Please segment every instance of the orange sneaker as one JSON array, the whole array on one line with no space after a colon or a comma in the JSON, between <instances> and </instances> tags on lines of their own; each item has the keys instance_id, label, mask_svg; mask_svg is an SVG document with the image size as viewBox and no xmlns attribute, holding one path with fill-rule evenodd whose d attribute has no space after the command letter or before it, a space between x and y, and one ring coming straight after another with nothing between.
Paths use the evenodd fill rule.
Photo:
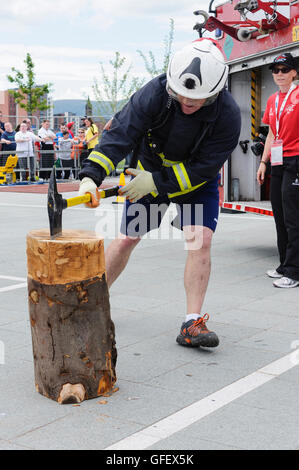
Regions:
<instances>
[{"instance_id":1,"label":"orange sneaker","mask_svg":"<svg viewBox=\"0 0 299 470\"><path fill-rule=\"evenodd\" d=\"M184 322L181 327L180 333L177 337L176 340L178 344L187 346L196 347L201 347L199 346L208 347L217 347L219 344L219 339L217 335L206 327L206 323L209 319L209 315L205 314L204 316L199 318L196 320L189 320L188 322Z\"/></svg>"}]
</instances>

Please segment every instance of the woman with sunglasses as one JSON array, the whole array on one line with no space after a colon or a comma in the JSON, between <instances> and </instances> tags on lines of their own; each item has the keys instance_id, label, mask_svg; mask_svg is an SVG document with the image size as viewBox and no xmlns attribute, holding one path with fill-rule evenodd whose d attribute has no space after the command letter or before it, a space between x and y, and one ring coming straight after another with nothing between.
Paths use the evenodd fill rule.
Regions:
<instances>
[{"instance_id":1,"label":"woman with sunglasses","mask_svg":"<svg viewBox=\"0 0 299 470\"><path fill-rule=\"evenodd\" d=\"M299 135L298 131L299 113L299 89L295 61L291 53L284 53L275 58L270 67L274 81L280 90L269 97L263 118L263 122L269 125L269 130L257 175L258 184L263 184L265 177L267 162L271 160L271 182L270 197L276 226L278 251L280 260L280 264L276 269L268 270L267 275L274 279L273 286L281 288L291 288L299 286Z\"/></svg>"},{"instance_id":2,"label":"woman with sunglasses","mask_svg":"<svg viewBox=\"0 0 299 470\"><path fill-rule=\"evenodd\" d=\"M72 157L76 162L75 168L79 167L81 169L83 161L88 157L87 142L86 144L85 135L85 131L82 127L78 129L78 134L74 139L74 143L73 148Z\"/></svg>"}]
</instances>

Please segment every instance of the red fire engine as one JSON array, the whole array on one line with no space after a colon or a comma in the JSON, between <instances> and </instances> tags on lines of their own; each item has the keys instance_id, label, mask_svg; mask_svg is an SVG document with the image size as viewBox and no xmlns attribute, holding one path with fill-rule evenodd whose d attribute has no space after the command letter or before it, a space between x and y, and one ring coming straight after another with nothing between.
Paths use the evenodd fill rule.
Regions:
<instances>
[{"instance_id":1,"label":"red fire engine","mask_svg":"<svg viewBox=\"0 0 299 470\"><path fill-rule=\"evenodd\" d=\"M235 150L231 157L222 170L221 187L222 206L234 209L247 211L248 207L256 207L257 214L264 209L266 215L272 215L271 208L261 201L269 200L269 174L264 185L260 187L256 180L256 174L268 129L262 125L262 118L268 97L277 90L268 66L280 52L291 52L299 66L299 0L293 1L232 0L219 5L213 10L214 0L211 0L208 13L202 10L194 12L198 17L199 21L194 27L201 37L205 31L213 32L221 45L225 57L230 68L228 86L230 91L240 107L242 118L242 127L239 145Z\"/></svg>"}]
</instances>

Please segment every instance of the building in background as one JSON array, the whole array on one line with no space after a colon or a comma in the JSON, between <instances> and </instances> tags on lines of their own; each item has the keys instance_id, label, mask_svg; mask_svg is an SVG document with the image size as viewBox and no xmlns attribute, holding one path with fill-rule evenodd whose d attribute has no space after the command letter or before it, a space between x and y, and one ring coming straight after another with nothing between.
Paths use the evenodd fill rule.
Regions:
<instances>
[{"instance_id":1,"label":"building in background","mask_svg":"<svg viewBox=\"0 0 299 470\"><path fill-rule=\"evenodd\" d=\"M26 110L22 108L15 102L14 97L10 94L8 90L0 91L0 111L2 111L3 117L4 122L9 120L12 124L14 129L27 115Z\"/></svg>"},{"instance_id":2,"label":"building in background","mask_svg":"<svg viewBox=\"0 0 299 470\"><path fill-rule=\"evenodd\" d=\"M53 129L54 129L54 106L53 99L49 94L47 97L47 103L48 109L44 112L46 112L46 119L50 121L50 128Z\"/></svg>"},{"instance_id":3,"label":"building in background","mask_svg":"<svg viewBox=\"0 0 299 470\"><path fill-rule=\"evenodd\" d=\"M88 116L92 116L93 114L92 104L90 100L89 95L85 106L85 115Z\"/></svg>"},{"instance_id":4,"label":"building in background","mask_svg":"<svg viewBox=\"0 0 299 470\"><path fill-rule=\"evenodd\" d=\"M53 106L53 98L49 95L45 96L48 106L51 106L47 109L42 111L38 110L33 113L33 116L28 116L27 111L18 104L16 103L14 98L9 92L9 90L0 91L0 111L2 111L4 121L10 121L15 129L17 125L21 123L24 118L30 117L32 122L32 126L33 130L37 130L40 128L41 124L44 119L49 119L51 126L54 125Z\"/></svg>"}]
</instances>

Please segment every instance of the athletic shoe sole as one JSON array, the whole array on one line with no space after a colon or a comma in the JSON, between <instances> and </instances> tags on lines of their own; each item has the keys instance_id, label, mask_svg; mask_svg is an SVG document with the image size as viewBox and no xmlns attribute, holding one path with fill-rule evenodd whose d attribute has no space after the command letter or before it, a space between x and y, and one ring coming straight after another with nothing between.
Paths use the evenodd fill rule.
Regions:
<instances>
[{"instance_id":1,"label":"athletic shoe sole","mask_svg":"<svg viewBox=\"0 0 299 470\"><path fill-rule=\"evenodd\" d=\"M267 276L274 279L278 279L283 277L283 274L277 273L277 271L273 270L268 270L266 274L267 274Z\"/></svg>"},{"instance_id":2,"label":"athletic shoe sole","mask_svg":"<svg viewBox=\"0 0 299 470\"><path fill-rule=\"evenodd\" d=\"M273 286L277 288L287 289L292 288L298 287L299 285L299 284L295 283L297 284L291 285L276 285L274 281L273 284Z\"/></svg>"},{"instance_id":3,"label":"athletic shoe sole","mask_svg":"<svg viewBox=\"0 0 299 470\"><path fill-rule=\"evenodd\" d=\"M211 332L212 333L207 333L198 337L190 338L186 338L182 335L181 334L177 336L176 341L178 344L189 347L217 347L219 344L219 339L217 335L215 333Z\"/></svg>"}]
</instances>

